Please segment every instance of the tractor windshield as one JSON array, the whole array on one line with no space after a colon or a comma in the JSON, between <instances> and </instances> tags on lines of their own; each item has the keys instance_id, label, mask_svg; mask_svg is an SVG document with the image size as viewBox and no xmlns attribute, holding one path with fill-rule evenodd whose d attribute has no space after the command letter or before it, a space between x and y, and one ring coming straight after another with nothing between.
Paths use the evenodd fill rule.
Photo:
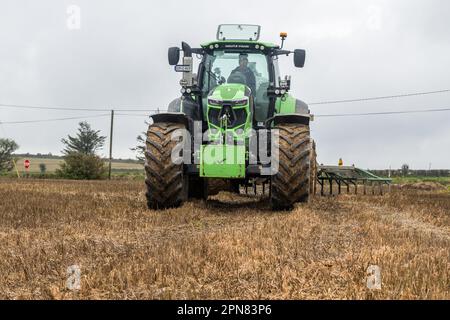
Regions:
<instances>
[{"instance_id":1,"label":"tractor windshield","mask_svg":"<svg viewBox=\"0 0 450 320\"><path fill-rule=\"evenodd\" d=\"M267 57L261 53L247 53L229 52L221 50L217 50L212 54L207 54L205 61L205 66L202 86L203 92L203 98L206 100L208 93L220 84L229 83L241 83L246 85L251 89L255 102L256 121L264 121L267 113L269 102L267 95L267 91L269 84L269 77Z\"/></svg>"}]
</instances>

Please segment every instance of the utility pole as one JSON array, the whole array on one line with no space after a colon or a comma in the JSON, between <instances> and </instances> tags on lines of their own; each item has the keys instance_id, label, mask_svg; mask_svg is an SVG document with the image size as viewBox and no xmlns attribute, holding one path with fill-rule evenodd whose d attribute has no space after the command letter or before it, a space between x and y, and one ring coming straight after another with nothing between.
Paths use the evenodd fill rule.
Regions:
<instances>
[{"instance_id":1,"label":"utility pole","mask_svg":"<svg viewBox=\"0 0 450 320\"><path fill-rule=\"evenodd\" d=\"M109 169L108 176L109 180L111 180L112 162L112 153L113 135L114 116L114 110L111 110L111 119L110 130L110 134L109 153Z\"/></svg>"}]
</instances>

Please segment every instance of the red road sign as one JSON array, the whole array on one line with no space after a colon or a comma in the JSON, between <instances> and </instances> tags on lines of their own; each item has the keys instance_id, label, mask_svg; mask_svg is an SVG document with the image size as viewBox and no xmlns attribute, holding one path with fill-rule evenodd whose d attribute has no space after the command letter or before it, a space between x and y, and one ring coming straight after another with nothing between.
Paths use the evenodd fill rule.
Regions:
<instances>
[{"instance_id":1,"label":"red road sign","mask_svg":"<svg viewBox=\"0 0 450 320\"><path fill-rule=\"evenodd\" d=\"M30 167L30 162L27 158L24 162L24 166L26 170L27 168L27 171Z\"/></svg>"}]
</instances>

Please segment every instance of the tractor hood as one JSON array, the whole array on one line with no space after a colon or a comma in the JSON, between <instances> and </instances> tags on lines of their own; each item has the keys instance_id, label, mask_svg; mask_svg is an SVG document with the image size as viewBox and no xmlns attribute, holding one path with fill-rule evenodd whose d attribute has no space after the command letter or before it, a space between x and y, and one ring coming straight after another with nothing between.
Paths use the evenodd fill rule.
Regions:
<instances>
[{"instance_id":1,"label":"tractor hood","mask_svg":"<svg viewBox=\"0 0 450 320\"><path fill-rule=\"evenodd\" d=\"M228 100L226 101L240 100L248 98L250 94L250 90L246 85L240 84L230 83L232 84L223 84L218 86L213 90L208 98L212 100L221 101Z\"/></svg>"}]
</instances>

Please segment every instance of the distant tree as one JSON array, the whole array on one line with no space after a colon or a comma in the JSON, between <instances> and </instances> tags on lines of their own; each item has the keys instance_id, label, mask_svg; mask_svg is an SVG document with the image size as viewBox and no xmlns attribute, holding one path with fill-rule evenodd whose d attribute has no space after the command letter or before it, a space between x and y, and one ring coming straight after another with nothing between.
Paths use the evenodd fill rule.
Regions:
<instances>
[{"instance_id":1,"label":"distant tree","mask_svg":"<svg viewBox=\"0 0 450 320\"><path fill-rule=\"evenodd\" d=\"M96 155L90 154L85 154L78 152L72 152L64 157L64 162L56 172L60 176L67 179L85 180L89 180L102 179L106 177L106 173L107 171L103 159L102 159Z\"/></svg>"},{"instance_id":2,"label":"distant tree","mask_svg":"<svg viewBox=\"0 0 450 320\"><path fill-rule=\"evenodd\" d=\"M65 146L63 153L67 155L71 153L81 153L87 155L93 155L104 146L105 141L106 137L100 135L100 131L93 130L90 125L86 122L80 122L79 125L78 132L75 137L68 135L68 139L63 139L61 140Z\"/></svg>"},{"instance_id":3,"label":"distant tree","mask_svg":"<svg viewBox=\"0 0 450 320\"><path fill-rule=\"evenodd\" d=\"M145 161L145 153L146 147L145 143L146 139L144 138L145 134L146 133L144 133L136 137L137 144L138 143L136 147L130 148L130 150L136 152L136 158L140 163L144 163Z\"/></svg>"},{"instance_id":4,"label":"distant tree","mask_svg":"<svg viewBox=\"0 0 450 320\"><path fill-rule=\"evenodd\" d=\"M87 122L80 122L78 132L75 138L69 135L67 139L62 139L62 142L66 145L63 151L64 155L64 162L57 171L57 174L62 177L70 179L101 179L105 177L106 169L103 159L96 155L96 152L103 147L106 137L100 135L100 131L93 130Z\"/></svg>"},{"instance_id":5,"label":"distant tree","mask_svg":"<svg viewBox=\"0 0 450 320\"><path fill-rule=\"evenodd\" d=\"M14 165L13 153L19 148L18 144L14 141L9 139L0 138L0 172L5 171L9 171L13 169Z\"/></svg>"},{"instance_id":6,"label":"distant tree","mask_svg":"<svg viewBox=\"0 0 450 320\"><path fill-rule=\"evenodd\" d=\"M47 168L45 163L41 163L39 164L40 172L43 176L44 174L45 176L45 174L47 170Z\"/></svg>"},{"instance_id":7,"label":"distant tree","mask_svg":"<svg viewBox=\"0 0 450 320\"><path fill-rule=\"evenodd\" d=\"M402 173L403 177L404 176L408 175L409 171L409 165L407 164L403 164L401 169Z\"/></svg>"},{"instance_id":8,"label":"distant tree","mask_svg":"<svg viewBox=\"0 0 450 320\"><path fill-rule=\"evenodd\" d=\"M146 141L146 137L147 133L146 132L142 132L136 139L137 143L137 146L132 148L130 148L130 150L136 152L136 158L140 163L144 163L145 161ZM145 122L145 125L147 126L150 124L147 122Z\"/></svg>"}]
</instances>

